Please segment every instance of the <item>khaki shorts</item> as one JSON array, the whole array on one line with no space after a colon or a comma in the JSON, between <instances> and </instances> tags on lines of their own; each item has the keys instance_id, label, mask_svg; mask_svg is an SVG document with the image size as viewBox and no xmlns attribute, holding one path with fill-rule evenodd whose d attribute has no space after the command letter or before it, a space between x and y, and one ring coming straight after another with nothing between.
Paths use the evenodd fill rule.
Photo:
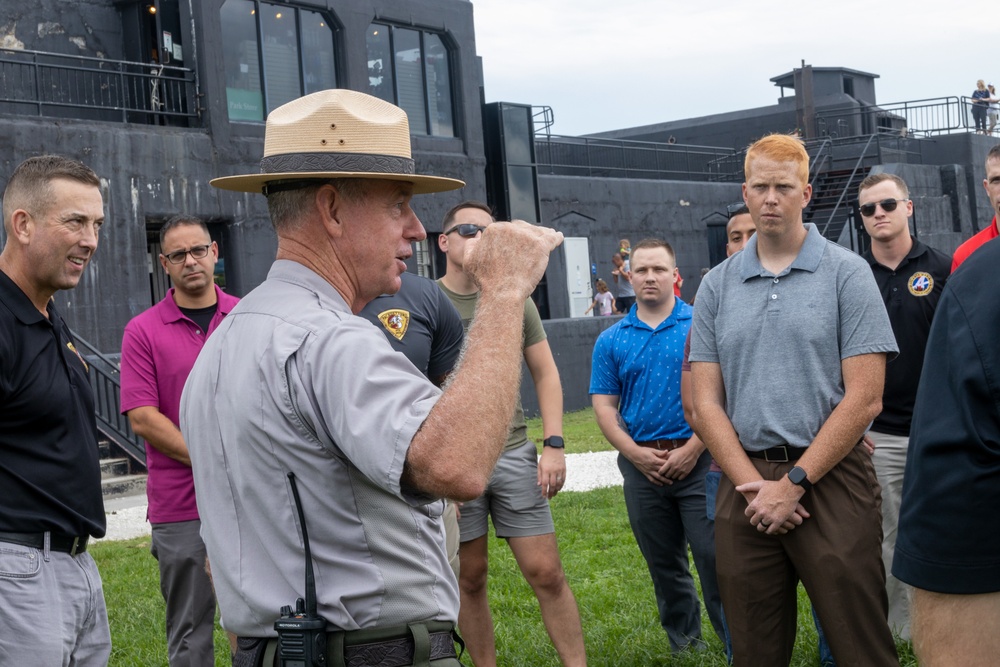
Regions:
<instances>
[{"instance_id":1,"label":"khaki shorts","mask_svg":"<svg viewBox=\"0 0 1000 667\"><path fill-rule=\"evenodd\" d=\"M467 542L487 534L488 530L487 515L491 516L497 537L502 538L537 536L554 532L554 526L548 502L537 483L537 447L529 440L525 445L502 453L484 495L472 501L464 503L460 508L459 528L462 542Z\"/></svg>"}]
</instances>

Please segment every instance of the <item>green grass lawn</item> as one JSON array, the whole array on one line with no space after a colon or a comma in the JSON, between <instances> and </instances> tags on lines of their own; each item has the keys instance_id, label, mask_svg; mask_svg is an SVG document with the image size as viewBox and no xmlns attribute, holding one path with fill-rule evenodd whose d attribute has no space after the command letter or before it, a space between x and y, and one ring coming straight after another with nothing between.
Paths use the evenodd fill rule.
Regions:
<instances>
[{"instance_id":1,"label":"green grass lawn","mask_svg":"<svg viewBox=\"0 0 1000 667\"><path fill-rule=\"evenodd\" d=\"M709 649L706 653L671 655L665 634L659 626L650 577L630 531L620 487L580 493L563 493L554 498L552 505L565 571L579 604L590 664L595 666L638 667L676 666L685 667L725 666L722 643L715 637L704 611L702 625ZM166 667L163 602L159 595L156 563L148 551L148 539L142 538L129 541L98 543L91 550L102 572L114 645L110 666ZM513 667L558 666L557 658L544 630L532 592L518 572L513 558L504 541L493 539L490 545L490 595L501 665ZM816 666L816 637L805 595L800 591L799 637L792 664L798 667ZM217 666L229 665L226 637L219 628L216 634ZM917 665L908 645L900 645L903 666Z\"/></svg>"},{"instance_id":2,"label":"green grass lawn","mask_svg":"<svg viewBox=\"0 0 1000 667\"><path fill-rule=\"evenodd\" d=\"M578 411L565 414L563 420L565 447L567 453L582 453L614 450L597 427L592 407ZM527 420L528 438L537 444L541 449L543 437L541 418L537 417Z\"/></svg>"}]
</instances>

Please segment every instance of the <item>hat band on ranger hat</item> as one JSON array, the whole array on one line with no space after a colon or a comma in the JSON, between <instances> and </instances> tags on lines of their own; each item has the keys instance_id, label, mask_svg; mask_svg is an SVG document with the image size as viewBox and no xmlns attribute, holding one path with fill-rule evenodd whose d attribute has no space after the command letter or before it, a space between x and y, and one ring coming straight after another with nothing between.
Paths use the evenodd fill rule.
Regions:
<instances>
[{"instance_id":1,"label":"hat band on ranger hat","mask_svg":"<svg viewBox=\"0 0 1000 667\"><path fill-rule=\"evenodd\" d=\"M212 186L229 191L269 194L306 186L311 182L342 178L387 180L410 183L413 195L461 189L466 183L457 179L417 174L411 151L411 137L406 113L400 108L384 100L361 92L343 89L328 89L297 98L268 113L264 135L264 149L258 173L219 177L210 181Z\"/></svg>"},{"instance_id":2,"label":"hat band on ranger hat","mask_svg":"<svg viewBox=\"0 0 1000 667\"><path fill-rule=\"evenodd\" d=\"M296 172L359 172L375 174L381 173L390 174L415 174L415 160L396 156L358 153L296 153L267 156L260 161L261 174Z\"/></svg>"}]
</instances>

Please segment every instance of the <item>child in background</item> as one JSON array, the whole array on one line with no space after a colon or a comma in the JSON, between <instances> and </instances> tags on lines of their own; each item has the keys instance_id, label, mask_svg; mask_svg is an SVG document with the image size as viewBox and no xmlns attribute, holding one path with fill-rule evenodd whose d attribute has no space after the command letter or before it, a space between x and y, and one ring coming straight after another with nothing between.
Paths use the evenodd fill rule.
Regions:
<instances>
[{"instance_id":1,"label":"child in background","mask_svg":"<svg viewBox=\"0 0 1000 667\"><path fill-rule=\"evenodd\" d=\"M598 292L592 305L586 310L584 314L588 313L597 306L600 305L597 312L602 316L610 316L614 311L614 297L610 292L607 284L602 278L596 281L597 292Z\"/></svg>"},{"instance_id":2,"label":"child in background","mask_svg":"<svg viewBox=\"0 0 1000 667\"><path fill-rule=\"evenodd\" d=\"M624 238L619 241L619 253L622 258L626 260L630 258L630 254L631 248L629 239Z\"/></svg>"}]
</instances>

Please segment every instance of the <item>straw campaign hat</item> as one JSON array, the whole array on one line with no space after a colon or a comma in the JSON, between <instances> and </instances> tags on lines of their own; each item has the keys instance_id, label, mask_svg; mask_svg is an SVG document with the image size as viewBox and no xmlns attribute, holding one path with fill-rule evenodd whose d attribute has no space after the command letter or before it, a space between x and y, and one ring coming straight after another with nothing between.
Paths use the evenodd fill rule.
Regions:
<instances>
[{"instance_id":1,"label":"straw campaign hat","mask_svg":"<svg viewBox=\"0 0 1000 667\"><path fill-rule=\"evenodd\" d=\"M260 173L217 178L210 181L217 189L268 194L264 185L269 184L276 190L283 189L281 180L291 185L304 179L365 178L413 182L414 194L449 191L463 187L465 183L460 180L441 177L416 175L412 157L407 116L403 110L378 98L352 90L332 89L318 92L296 99L272 111L267 117L263 157L260 164Z\"/></svg>"}]
</instances>

